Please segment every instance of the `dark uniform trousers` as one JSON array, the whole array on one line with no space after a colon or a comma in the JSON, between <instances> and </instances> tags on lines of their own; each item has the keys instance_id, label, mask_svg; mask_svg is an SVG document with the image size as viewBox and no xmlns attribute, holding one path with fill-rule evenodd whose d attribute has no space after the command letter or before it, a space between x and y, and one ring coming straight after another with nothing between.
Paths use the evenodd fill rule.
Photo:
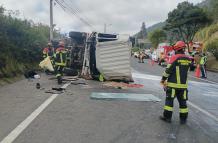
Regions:
<instances>
[{"instance_id":1,"label":"dark uniform trousers","mask_svg":"<svg viewBox=\"0 0 218 143\"><path fill-rule=\"evenodd\" d=\"M186 101L188 100L188 90L186 89L180 89L172 88L168 87L166 90L166 97L164 109L163 116L169 119L173 118L172 117L173 109L174 98L175 99L176 97L179 103L179 105L180 111L179 109L180 115L180 120L186 120L188 116L188 110Z\"/></svg>"}]
</instances>

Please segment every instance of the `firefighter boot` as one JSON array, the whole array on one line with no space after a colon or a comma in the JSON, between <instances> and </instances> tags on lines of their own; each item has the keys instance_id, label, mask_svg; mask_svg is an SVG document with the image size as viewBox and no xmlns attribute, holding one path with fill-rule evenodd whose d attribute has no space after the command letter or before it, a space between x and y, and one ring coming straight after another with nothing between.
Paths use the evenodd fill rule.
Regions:
<instances>
[{"instance_id":1,"label":"firefighter boot","mask_svg":"<svg viewBox=\"0 0 218 143\"><path fill-rule=\"evenodd\" d=\"M165 116L160 116L160 118L159 116L160 120L165 121L163 122L171 123L171 119L169 118L163 117Z\"/></svg>"}]
</instances>

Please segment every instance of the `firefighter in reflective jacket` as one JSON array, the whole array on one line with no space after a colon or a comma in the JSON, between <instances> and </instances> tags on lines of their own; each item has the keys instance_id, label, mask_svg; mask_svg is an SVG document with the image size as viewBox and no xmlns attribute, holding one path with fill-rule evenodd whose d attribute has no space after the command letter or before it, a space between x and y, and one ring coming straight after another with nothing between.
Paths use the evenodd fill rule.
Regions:
<instances>
[{"instance_id":1,"label":"firefighter in reflective jacket","mask_svg":"<svg viewBox=\"0 0 218 143\"><path fill-rule=\"evenodd\" d=\"M59 85L61 83L62 83L63 70L66 65L67 58L66 55L67 53L65 48L64 47L64 42L60 41L62 42L59 42L59 48L56 49L55 60L55 68L56 76L58 80Z\"/></svg>"},{"instance_id":2,"label":"firefighter in reflective jacket","mask_svg":"<svg viewBox=\"0 0 218 143\"><path fill-rule=\"evenodd\" d=\"M185 124L187 120L188 114L188 109L186 101L188 100L188 89L187 91L188 84L187 80L188 74L189 69L191 65L191 59L183 53L185 53L186 44L182 41L178 41L174 46L175 54L176 55L172 56L162 77L161 84L163 85L166 92L166 97L164 109L163 116L160 117L160 119L167 122L171 122L172 115L173 111L173 102L175 97L178 99L180 111L180 122L181 124Z\"/></svg>"},{"instance_id":3,"label":"firefighter in reflective jacket","mask_svg":"<svg viewBox=\"0 0 218 143\"><path fill-rule=\"evenodd\" d=\"M49 42L47 46L49 47L44 48L43 51L43 57L44 59L48 57L48 56L53 57L54 55L54 51L52 47L52 44L50 43Z\"/></svg>"},{"instance_id":4,"label":"firefighter in reflective jacket","mask_svg":"<svg viewBox=\"0 0 218 143\"><path fill-rule=\"evenodd\" d=\"M204 52L201 56L200 63L201 74L202 74L201 78L207 78L206 67L207 57L205 53Z\"/></svg>"}]
</instances>

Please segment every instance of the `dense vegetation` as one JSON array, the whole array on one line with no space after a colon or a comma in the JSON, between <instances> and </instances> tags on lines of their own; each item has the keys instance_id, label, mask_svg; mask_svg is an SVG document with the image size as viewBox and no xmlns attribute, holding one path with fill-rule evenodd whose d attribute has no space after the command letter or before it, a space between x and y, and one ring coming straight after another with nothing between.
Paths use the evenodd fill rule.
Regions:
<instances>
[{"instance_id":1,"label":"dense vegetation","mask_svg":"<svg viewBox=\"0 0 218 143\"><path fill-rule=\"evenodd\" d=\"M210 20L207 14L203 9L196 6L191 3L185 1L179 4L178 4L177 8L172 11L168 14L168 18L166 21L166 25L164 28L169 34L168 33L169 40L174 41L182 40L183 41L187 43L187 44L193 41L195 34L199 29L203 27L207 24L209 24Z\"/></svg>"},{"instance_id":2,"label":"dense vegetation","mask_svg":"<svg viewBox=\"0 0 218 143\"><path fill-rule=\"evenodd\" d=\"M213 24L200 30L195 34L195 38L194 40L196 41L200 41L204 43L203 46L204 46L204 50L207 51L211 52L216 58L218 61L218 22L217 24Z\"/></svg>"},{"instance_id":3,"label":"dense vegetation","mask_svg":"<svg viewBox=\"0 0 218 143\"><path fill-rule=\"evenodd\" d=\"M49 27L45 25L41 24L34 24L33 22L26 20L22 20L14 17L9 14L5 14L5 9L2 7L0 7L0 79L4 77L12 77L22 73L25 69L31 68L34 64L38 64L41 58L41 51L43 46L45 46L48 41L49 33Z\"/></svg>"},{"instance_id":4,"label":"dense vegetation","mask_svg":"<svg viewBox=\"0 0 218 143\"><path fill-rule=\"evenodd\" d=\"M212 24L205 27L199 30L195 35L195 41L199 41L203 42L204 50L212 53L216 58L218 61L218 0L205 0L201 6L207 13L208 17L210 17L213 21L213 23Z\"/></svg>"},{"instance_id":5,"label":"dense vegetation","mask_svg":"<svg viewBox=\"0 0 218 143\"><path fill-rule=\"evenodd\" d=\"M148 37L152 44L152 47L156 48L160 42L161 43L164 42L167 38L167 36L164 30L160 29L157 29L152 32L148 34L150 35Z\"/></svg>"}]
</instances>

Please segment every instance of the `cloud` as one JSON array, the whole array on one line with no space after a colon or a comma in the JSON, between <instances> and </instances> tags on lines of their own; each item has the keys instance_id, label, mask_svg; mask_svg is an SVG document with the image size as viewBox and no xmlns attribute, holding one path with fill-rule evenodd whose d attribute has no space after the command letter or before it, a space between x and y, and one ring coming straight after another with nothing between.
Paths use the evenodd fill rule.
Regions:
<instances>
[{"instance_id":1,"label":"cloud","mask_svg":"<svg viewBox=\"0 0 218 143\"><path fill-rule=\"evenodd\" d=\"M94 31L103 32L104 28L104 24L112 26L107 26L107 31L111 33L127 33L132 34L139 31L142 22L144 21L147 27L159 22L166 20L168 12L172 11L178 4L185 0L122 0L60 0L59 1L64 4L70 9L77 10L79 17L82 17L86 21L94 27L90 27L80 21L80 19L72 14L69 14L62 10L62 8L57 4L55 4L54 9L54 22L57 28L61 28L61 32L69 32L70 30L81 31ZM19 10L21 13L20 18L26 18L31 19L36 22L40 22L42 23L49 24L49 0L36 0L38 1L23 0L19 1L15 0L1 0L1 4L7 9L15 10ZM190 2L197 3L203 0L187 0Z\"/></svg>"}]
</instances>

